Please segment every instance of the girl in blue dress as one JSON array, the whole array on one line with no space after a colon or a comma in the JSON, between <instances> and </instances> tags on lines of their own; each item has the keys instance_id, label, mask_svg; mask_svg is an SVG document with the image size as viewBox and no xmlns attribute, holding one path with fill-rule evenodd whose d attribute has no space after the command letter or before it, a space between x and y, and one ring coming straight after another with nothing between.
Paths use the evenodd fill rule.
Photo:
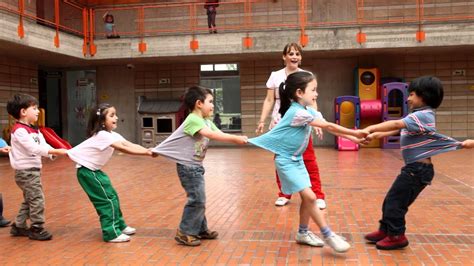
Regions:
<instances>
[{"instance_id":1,"label":"girl in blue dress","mask_svg":"<svg viewBox=\"0 0 474 266\"><path fill-rule=\"evenodd\" d=\"M319 112L309 107L318 98L316 77L311 72L300 71L289 75L284 83L280 85L279 89L281 104L279 111L282 116L281 121L270 131L258 137L249 139L250 143L270 151L275 154L275 165L282 184L282 192L288 194L299 193L301 198L299 231L296 235L296 242L311 245L311 238L317 237L308 229L310 217L318 225L326 243L337 252L345 252L350 248L350 244L343 238L331 231L318 207L314 209L316 196L311 189L310 179L302 158L302 153L306 150L313 126L323 128L335 135L342 136L360 144L369 133L362 130L351 130L326 121Z\"/></svg>"}]
</instances>

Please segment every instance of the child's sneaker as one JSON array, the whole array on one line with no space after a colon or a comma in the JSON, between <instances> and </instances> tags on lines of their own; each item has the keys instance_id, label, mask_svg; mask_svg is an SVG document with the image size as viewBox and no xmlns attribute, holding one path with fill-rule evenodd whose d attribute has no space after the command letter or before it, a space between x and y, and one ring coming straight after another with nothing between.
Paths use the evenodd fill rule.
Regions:
<instances>
[{"instance_id":1,"label":"child's sneaker","mask_svg":"<svg viewBox=\"0 0 474 266\"><path fill-rule=\"evenodd\" d=\"M336 252L343 253L347 251L348 251L351 246L350 245L347 241L344 240L344 238L334 233L332 233L329 237L325 238L325 242Z\"/></svg>"},{"instance_id":2,"label":"child's sneaker","mask_svg":"<svg viewBox=\"0 0 474 266\"><path fill-rule=\"evenodd\" d=\"M321 210L326 209L327 207L326 203L324 199L316 199L316 203L317 207Z\"/></svg>"},{"instance_id":3,"label":"child's sneaker","mask_svg":"<svg viewBox=\"0 0 474 266\"><path fill-rule=\"evenodd\" d=\"M386 232L379 230L373 232L372 233L366 234L364 238L368 241L374 243L379 241L383 239L387 236Z\"/></svg>"},{"instance_id":4,"label":"child's sneaker","mask_svg":"<svg viewBox=\"0 0 474 266\"><path fill-rule=\"evenodd\" d=\"M10 223L10 221L3 218L5 217L1 216L0 217L0 227L7 227Z\"/></svg>"},{"instance_id":5,"label":"child's sneaker","mask_svg":"<svg viewBox=\"0 0 474 266\"><path fill-rule=\"evenodd\" d=\"M15 223L14 222L11 226L10 234L13 236L29 236L29 231L31 231L27 228L25 228L17 227Z\"/></svg>"},{"instance_id":6,"label":"child's sneaker","mask_svg":"<svg viewBox=\"0 0 474 266\"><path fill-rule=\"evenodd\" d=\"M275 202L275 205L278 206L284 206L289 203L290 200L287 198L283 197L279 197Z\"/></svg>"},{"instance_id":7,"label":"child's sneaker","mask_svg":"<svg viewBox=\"0 0 474 266\"><path fill-rule=\"evenodd\" d=\"M117 243L126 242L130 241L131 238L127 235L126 234L122 234L117 237L111 240L110 240L106 242L113 243Z\"/></svg>"},{"instance_id":8,"label":"child's sneaker","mask_svg":"<svg viewBox=\"0 0 474 266\"><path fill-rule=\"evenodd\" d=\"M183 234L178 228L175 238L175 239L178 243L189 246L197 246L201 244L201 240L196 237L191 235L187 235Z\"/></svg>"},{"instance_id":9,"label":"child's sneaker","mask_svg":"<svg viewBox=\"0 0 474 266\"><path fill-rule=\"evenodd\" d=\"M200 233L198 236L199 239L216 239L218 236L218 232L216 231L212 231L208 229L208 230L205 231Z\"/></svg>"},{"instance_id":10,"label":"child's sneaker","mask_svg":"<svg viewBox=\"0 0 474 266\"><path fill-rule=\"evenodd\" d=\"M295 239L298 244L303 244L317 247L321 247L324 246L324 241L323 241L311 231L306 232L308 233L297 233Z\"/></svg>"},{"instance_id":11,"label":"child's sneaker","mask_svg":"<svg viewBox=\"0 0 474 266\"><path fill-rule=\"evenodd\" d=\"M402 235L392 236L388 236L381 240L376 243L376 248L378 249L385 250L389 250L400 249L405 247L409 245L409 243L407 239L403 233Z\"/></svg>"},{"instance_id":12,"label":"child's sneaker","mask_svg":"<svg viewBox=\"0 0 474 266\"><path fill-rule=\"evenodd\" d=\"M37 240L42 241L51 240L52 238L52 234L47 231L42 227L38 227L32 226L29 231L29 238L33 240Z\"/></svg>"},{"instance_id":13,"label":"child's sneaker","mask_svg":"<svg viewBox=\"0 0 474 266\"><path fill-rule=\"evenodd\" d=\"M126 228L122 230L122 233L128 235L132 235L136 233L136 229L132 227L128 226Z\"/></svg>"}]
</instances>

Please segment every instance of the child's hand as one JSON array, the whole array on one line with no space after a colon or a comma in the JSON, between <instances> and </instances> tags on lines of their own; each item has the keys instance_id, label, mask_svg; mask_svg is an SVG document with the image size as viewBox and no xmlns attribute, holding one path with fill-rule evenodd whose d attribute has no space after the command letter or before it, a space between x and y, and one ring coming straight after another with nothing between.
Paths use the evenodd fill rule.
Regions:
<instances>
[{"instance_id":1,"label":"child's hand","mask_svg":"<svg viewBox=\"0 0 474 266\"><path fill-rule=\"evenodd\" d=\"M260 134L258 133L263 133L263 130L265 125L263 122L258 124L256 129L255 132L255 133Z\"/></svg>"},{"instance_id":2,"label":"child's hand","mask_svg":"<svg viewBox=\"0 0 474 266\"><path fill-rule=\"evenodd\" d=\"M65 155L67 154L67 149L54 149L54 152L50 153L54 156Z\"/></svg>"},{"instance_id":3,"label":"child's hand","mask_svg":"<svg viewBox=\"0 0 474 266\"><path fill-rule=\"evenodd\" d=\"M236 139L236 143L239 144L247 144L248 142L248 137L246 136L235 136L237 137Z\"/></svg>"},{"instance_id":4,"label":"child's hand","mask_svg":"<svg viewBox=\"0 0 474 266\"><path fill-rule=\"evenodd\" d=\"M322 140L323 138L323 130L319 127L313 127L317 136L319 140Z\"/></svg>"},{"instance_id":5,"label":"child's hand","mask_svg":"<svg viewBox=\"0 0 474 266\"><path fill-rule=\"evenodd\" d=\"M375 133L372 133L366 136L365 139L367 142L373 141L372 140L377 138L377 132L373 132Z\"/></svg>"},{"instance_id":6,"label":"child's hand","mask_svg":"<svg viewBox=\"0 0 474 266\"><path fill-rule=\"evenodd\" d=\"M364 145L366 145L366 139L364 138L357 138L353 137L355 138L351 139L351 141L357 144Z\"/></svg>"},{"instance_id":7,"label":"child's hand","mask_svg":"<svg viewBox=\"0 0 474 266\"><path fill-rule=\"evenodd\" d=\"M469 139L462 142L462 147L467 149L471 149L474 148L474 140Z\"/></svg>"},{"instance_id":8,"label":"child's hand","mask_svg":"<svg viewBox=\"0 0 474 266\"><path fill-rule=\"evenodd\" d=\"M2 148L0 148L0 152L3 153L9 153L11 149L11 147L10 146L6 146Z\"/></svg>"},{"instance_id":9,"label":"child's hand","mask_svg":"<svg viewBox=\"0 0 474 266\"><path fill-rule=\"evenodd\" d=\"M370 138L370 141L367 137L363 139L362 140L359 144L363 146L365 146L369 144L371 140Z\"/></svg>"},{"instance_id":10,"label":"child's hand","mask_svg":"<svg viewBox=\"0 0 474 266\"><path fill-rule=\"evenodd\" d=\"M355 137L360 138L362 139L367 137L370 133L370 132L365 129L358 129L356 130L355 131Z\"/></svg>"},{"instance_id":11,"label":"child's hand","mask_svg":"<svg viewBox=\"0 0 474 266\"><path fill-rule=\"evenodd\" d=\"M160 155L158 154L153 152L151 147L150 149L148 149L147 155L149 155L154 158L158 157Z\"/></svg>"}]
</instances>

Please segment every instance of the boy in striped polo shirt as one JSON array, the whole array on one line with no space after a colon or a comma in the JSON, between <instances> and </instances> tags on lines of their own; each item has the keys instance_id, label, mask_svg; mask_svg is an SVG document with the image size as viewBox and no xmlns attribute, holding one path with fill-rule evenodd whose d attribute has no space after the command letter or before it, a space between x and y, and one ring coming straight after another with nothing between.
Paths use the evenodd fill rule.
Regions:
<instances>
[{"instance_id":1,"label":"boy in striped polo shirt","mask_svg":"<svg viewBox=\"0 0 474 266\"><path fill-rule=\"evenodd\" d=\"M434 176L434 170L431 161L431 157L438 154L463 148L473 148L472 139L461 142L436 132L434 109L440 105L443 99L443 87L438 77L424 76L416 79L411 83L408 89L409 95L407 101L412 113L400 120L393 120L370 126L366 128L371 134L365 138L369 141L374 138L380 138L400 133L402 155L405 162L404 166L385 197L382 208L382 218L380 222L379 230L366 235L365 239L376 244L377 249L390 250L407 247L409 243L405 235L405 216L409 207L424 188L431 183Z\"/></svg>"}]
</instances>

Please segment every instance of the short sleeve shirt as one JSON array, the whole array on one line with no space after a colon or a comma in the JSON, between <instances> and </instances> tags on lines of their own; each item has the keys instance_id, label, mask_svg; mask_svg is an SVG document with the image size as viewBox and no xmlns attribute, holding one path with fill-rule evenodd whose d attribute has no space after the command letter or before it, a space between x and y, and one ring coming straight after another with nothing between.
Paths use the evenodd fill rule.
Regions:
<instances>
[{"instance_id":1,"label":"short sleeve shirt","mask_svg":"<svg viewBox=\"0 0 474 266\"><path fill-rule=\"evenodd\" d=\"M202 165L209 143L209 139L199 134L199 131L205 127L207 127L214 131L218 131L218 129L211 120L203 118L191 112L187 117L183 123L172 135L152 150L152 151L170 159L178 163L186 165Z\"/></svg>"},{"instance_id":2,"label":"short sleeve shirt","mask_svg":"<svg viewBox=\"0 0 474 266\"><path fill-rule=\"evenodd\" d=\"M432 108L425 107L423 108L417 109L401 120L405 123L406 128L401 130L401 145L402 155L406 164L412 163L422 159L428 158L435 155L449 151L460 149L462 143L450 137L437 133L435 125L435 114Z\"/></svg>"},{"instance_id":3,"label":"short sleeve shirt","mask_svg":"<svg viewBox=\"0 0 474 266\"><path fill-rule=\"evenodd\" d=\"M287 76L286 73L285 68L272 72L266 84L267 89L273 89L274 91L274 98L275 96L274 107L272 113L272 118L269 127L269 129L271 129L276 126L276 125L281 119L281 115L279 112L280 105L279 88L280 84L286 81ZM297 72L298 71L305 71L303 70L298 68Z\"/></svg>"},{"instance_id":4,"label":"short sleeve shirt","mask_svg":"<svg viewBox=\"0 0 474 266\"><path fill-rule=\"evenodd\" d=\"M80 166L83 166L93 171L99 170L109 161L113 154L114 149L111 145L116 142L125 140L121 135L115 132L111 131L101 130L93 136L71 149L67 151L69 158L75 162Z\"/></svg>"},{"instance_id":5,"label":"short sleeve shirt","mask_svg":"<svg viewBox=\"0 0 474 266\"><path fill-rule=\"evenodd\" d=\"M324 119L321 113L309 107L305 107L299 104L294 102L290 107L281 120L273 129L258 137L249 139L249 142L264 149L268 150L278 155L293 159L294 160L300 160L302 154L307 147L309 139L311 134L312 128L309 124L316 119L324 120Z\"/></svg>"}]
</instances>

